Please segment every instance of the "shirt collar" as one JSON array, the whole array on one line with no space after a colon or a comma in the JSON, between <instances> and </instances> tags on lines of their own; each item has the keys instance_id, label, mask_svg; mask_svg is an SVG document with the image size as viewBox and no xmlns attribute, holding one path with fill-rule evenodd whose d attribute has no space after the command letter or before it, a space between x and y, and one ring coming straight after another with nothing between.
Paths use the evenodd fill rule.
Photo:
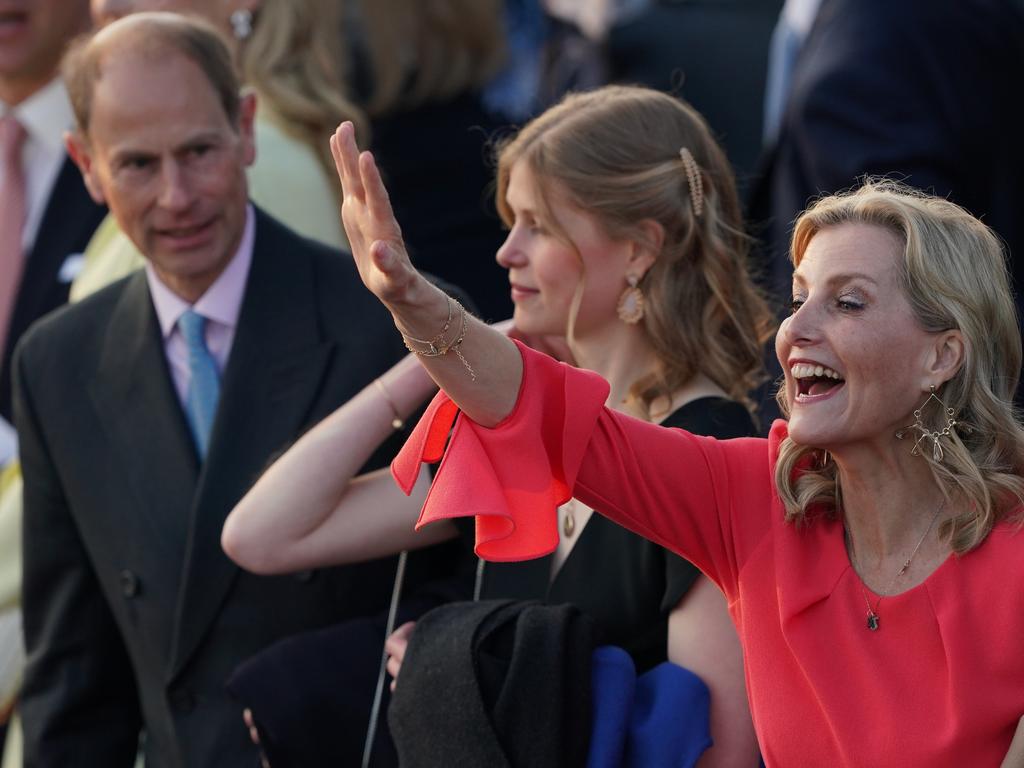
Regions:
<instances>
[{"instance_id":1,"label":"shirt collar","mask_svg":"<svg viewBox=\"0 0 1024 768\"><path fill-rule=\"evenodd\" d=\"M233 329L237 324L252 259L255 234L255 214L251 204L246 207L246 216L242 239L236 252L224 270L194 305L190 305L167 287L160 279L150 263L145 263L146 277L164 340L170 336L182 314L190 308L207 319Z\"/></svg>"},{"instance_id":2,"label":"shirt collar","mask_svg":"<svg viewBox=\"0 0 1024 768\"><path fill-rule=\"evenodd\" d=\"M63 134L74 126L74 114L63 81L58 77L9 111L4 104L4 112L9 112L14 115L30 137L44 145L49 151L63 151L64 143Z\"/></svg>"},{"instance_id":3,"label":"shirt collar","mask_svg":"<svg viewBox=\"0 0 1024 768\"><path fill-rule=\"evenodd\" d=\"M797 33L802 41L807 37L816 17L822 0L786 0L783 9L782 14L791 29Z\"/></svg>"}]
</instances>

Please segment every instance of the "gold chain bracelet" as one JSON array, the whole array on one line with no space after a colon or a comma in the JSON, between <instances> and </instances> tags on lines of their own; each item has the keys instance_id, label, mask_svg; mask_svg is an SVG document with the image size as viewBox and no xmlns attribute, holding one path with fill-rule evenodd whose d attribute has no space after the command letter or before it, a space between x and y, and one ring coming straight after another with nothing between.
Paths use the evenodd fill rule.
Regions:
<instances>
[{"instance_id":1,"label":"gold chain bracelet","mask_svg":"<svg viewBox=\"0 0 1024 768\"><path fill-rule=\"evenodd\" d=\"M477 378L475 372L463 354L460 348L465 339L468 326L467 312L460 302L449 296L448 301L448 317L441 331L430 340L423 340L401 333L407 350L421 357L442 357L450 352L454 351L470 375L473 382ZM445 339L451 327L456 307L459 313L459 331L450 339Z\"/></svg>"}]
</instances>

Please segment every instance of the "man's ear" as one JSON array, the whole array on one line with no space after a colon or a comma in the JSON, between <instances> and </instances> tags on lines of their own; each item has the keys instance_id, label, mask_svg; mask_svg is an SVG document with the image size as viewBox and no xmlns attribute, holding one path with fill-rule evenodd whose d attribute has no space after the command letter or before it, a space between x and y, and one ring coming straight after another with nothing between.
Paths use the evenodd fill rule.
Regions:
<instances>
[{"instance_id":1,"label":"man's ear","mask_svg":"<svg viewBox=\"0 0 1024 768\"><path fill-rule=\"evenodd\" d=\"M254 128L255 118L257 107L257 95L252 89L246 89L241 95L239 106L238 130L242 142L243 156L246 167L251 166L256 158L256 150Z\"/></svg>"},{"instance_id":2,"label":"man's ear","mask_svg":"<svg viewBox=\"0 0 1024 768\"><path fill-rule=\"evenodd\" d=\"M99 205L106 205L106 200L95 171L92 152L87 139L78 131L65 131L64 136L64 141L67 152L80 171L87 189L92 199Z\"/></svg>"},{"instance_id":3,"label":"man's ear","mask_svg":"<svg viewBox=\"0 0 1024 768\"><path fill-rule=\"evenodd\" d=\"M960 330L952 329L936 334L928 367L927 375L929 382L936 383L937 386L953 378L963 365L966 353L966 343ZM922 389L927 390L928 385Z\"/></svg>"}]
</instances>

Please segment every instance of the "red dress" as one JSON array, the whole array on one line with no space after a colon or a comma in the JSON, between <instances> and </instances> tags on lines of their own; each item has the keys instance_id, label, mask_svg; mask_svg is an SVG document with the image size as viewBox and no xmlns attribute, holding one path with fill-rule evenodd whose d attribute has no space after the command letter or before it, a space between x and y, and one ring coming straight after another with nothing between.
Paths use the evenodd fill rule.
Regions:
<instances>
[{"instance_id":1,"label":"red dress","mask_svg":"<svg viewBox=\"0 0 1024 768\"><path fill-rule=\"evenodd\" d=\"M981 546L961 557L951 556L919 586L881 600L879 631L868 631L863 587L846 554L841 523L819 517L800 529L787 523L772 481L778 446L787 434L785 422L775 422L768 439L715 440L641 422L604 407L608 386L602 379L523 348L524 374L519 400L507 419L491 430L459 416L446 453L444 447L456 408L443 394L436 398L392 467L398 483L409 489L422 461L442 460L418 525L442 518L477 515L477 554L492 560L528 559L549 552L557 542L556 507L573 495L608 517L692 561L723 589L743 646L749 702L766 766L999 766L1024 710L1024 533L1011 523L999 523Z\"/></svg>"}]
</instances>

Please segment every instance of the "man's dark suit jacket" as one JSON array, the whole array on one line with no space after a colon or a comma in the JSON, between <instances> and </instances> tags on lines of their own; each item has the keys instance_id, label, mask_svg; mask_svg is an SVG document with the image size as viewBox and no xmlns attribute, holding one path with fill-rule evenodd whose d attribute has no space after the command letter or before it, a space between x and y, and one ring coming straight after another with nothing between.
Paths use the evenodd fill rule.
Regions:
<instances>
[{"instance_id":1,"label":"man's dark suit jacket","mask_svg":"<svg viewBox=\"0 0 1024 768\"><path fill-rule=\"evenodd\" d=\"M795 66L790 96L769 170L752 203L752 219L770 219L768 271L774 272L773 287L781 299L788 298L791 272L787 259L788 240L794 219L814 197L852 187L866 174L891 176L962 205L997 231L1008 244L1018 294L1024 294L1024 143L1019 135L1023 114L1020 84L1024 83L1024 2L1017 0L824 0Z\"/></svg>"},{"instance_id":2,"label":"man's dark suit jacket","mask_svg":"<svg viewBox=\"0 0 1024 768\"><path fill-rule=\"evenodd\" d=\"M11 384L11 361L15 344L31 323L67 301L70 283L59 278L60 269L69 255L82 253L107 210L92 201L85 187L80 173L70 158L65 158L46 206L34 244L27 256L5 348L0 350L0 416L9 421L12 417Z\"/></svg>"},{"instance_id":3,"label":"man's dark suit jacket","mask_svg":"<svg viewBox=\"0 0 1024 768\"><path fill-rule=\"evenodd\" d=\"M25 485L24 619L28 664L20 706L24 722L26 766L132 766L140 727L145 727L146 768L253 768L258 754L223 684L237 663L282 637L386 609L394 574L394 559L295 575L260 577L239 570L220 549L220 533L226 515L274 455L387 368L404 352L388 313L362 285L350 259L297 236L262 213L257 216L253 259L206 461L201 467L171 380L144 272L140 272L44 319L26 334L15 358L15 407ZM351 648L338 648L338 664L353 661ZM373 665L379 660L379 646L361 663ZM362 723L338 723L338 728L366 729Z\"/></svg>"}]
</instances>

